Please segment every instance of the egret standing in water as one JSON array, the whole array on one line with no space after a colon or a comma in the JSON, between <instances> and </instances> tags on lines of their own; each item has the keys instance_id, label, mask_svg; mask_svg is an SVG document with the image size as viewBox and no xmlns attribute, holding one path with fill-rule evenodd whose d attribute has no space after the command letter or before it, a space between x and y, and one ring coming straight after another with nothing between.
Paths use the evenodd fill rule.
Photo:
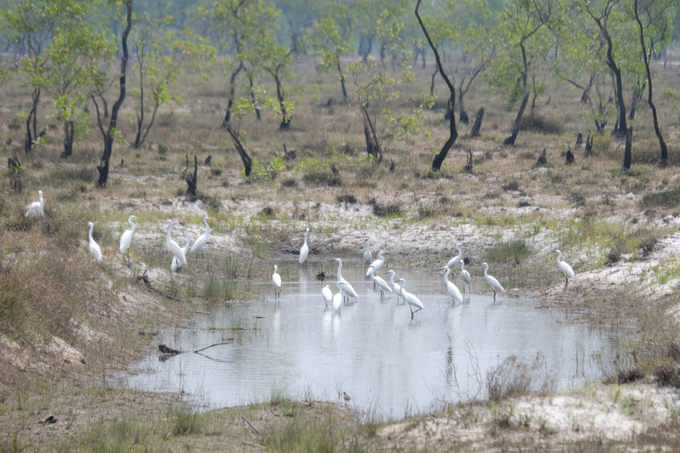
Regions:
<instances>
[{"instance_id":1,"label":"egret standing in water","mask_svg":"<svg viewBox=\"0 0 680 453\"><path fill-rule=\"evenodd\" d=\"M458 255L450 260L447 264L446 267L452 268L457 266L460 261L461 261L463 254L463 253L460 247L461 245L462 244L458 243L455 248L459 251Z\"/></svg>"},{"instance_id":2,"label":"egret standing in water","mask_svg":"<svg viewBox=\"0 0 680 453\"><path fill-rule=\"evenodd\" d=\"M566 290L568 284L569 278L574 278L575 274L573 270L570 265L565 262L561 261L562 253L560 250L554 250L553 253L558 253L557 262L558 266L565 276L565 283L564 290Z\"/></svg>"},{"instance_id":3,"label":"egret standing in water","mask_svg":"<svg viewBox=\"0 0 680 453\"><path fill-rule=\"evenodd\" d=\"M402 296L409 305L411 312L411 319L414 319L414 314L423 309L424 307L423 303L414 295L406 291L402 285ZM417 307L417 310L413 311L413 307Z\"/></svg>"},{"instance_id":4,"label":"egret standing in water","mask_svg":"<svg viewBox=\"0 0 680 453\"><path fill-rule=\"evenodd\" d=\"M326 307L328 306L329 302L331 302L333 298L333 295L329 285L326 285L322 290L322 295L324 299Z\"/></svg>"},{"instance_id":5,"label":"egret standing in water","mask_svg":"<svg viewBox=\"0 0 680 453\"><path fill-rule=\"evenodd\" d=\"M100 246L96 243L92 236L93 226L94 226L93 222L88 222L89 230L88 236L89 242L89 248L90 252L97 262L102 262L102 255Z\"/></svg>"},{"instance_id":6,"label":"egret standing in water","mask_svg":"<svg viewBox=\"0 0 680 453\"><path fill-rule=\"evenodd\" d=\"M169 252L175 256L182 265L186 265L187 264L185 256L182 250L176 242L172 239L171 234L173 227L173 223L171 220L167 220L168 228L166 239L166 247Z\"/></svg>"},{"instance_id":7,"label":"egret standing in water","mask_svg":"<svg viewBox=\"0 0 680 453\"><path fill-rule=\"evenodd\" d=\"M463 297L456 285L449 281L448 277L451 271L451 270L448 266L444 266L442 269L446 271L445 274L444 279L446 287L448 294L451 296L454 306L456 302L463 303Z\"/></svg>"},{"instance_id":8,"label":"egret standing in water","mask_svg":"<svg viewBox=\"0 0 680 453\"><path fill-rule=\"evenodd\" d=\"M364 254L364 263L366 266L370 266L372 262L372 254L370 250L370 237L371 236L367 235L365 237L367 241L366 248L366 250Z\"/></svg>"},{"instance_id":9,"label":"egret standing in water","mask_svg":"<svg viewBox=\"0 0 680 453\"><path fill-rule=\"evenodd\" d=\"M191 253L201 250L202 256L204 259L204 253L203 248L209 239L210 235L211 229L208 223L208 220L215 220L207 216L204 219L204 223L206 227L206 231L202 235L198 237L194 244L191 248Z\"/></svg>"},{"instance_id":10,"label":"egret standing in water","mask_svg":"<svg viewBox=\"0 0 680 453\"><path fill-rule=\"evenodd\" d=\"M272 280L275 285L275 296L277 299L280 294L281 290L281 285L282 283L281 278L278 272L278 268L276 264L275 267L274 272L272 276ZM279 291L277 296L277 287Z\"/></svg>"},{"instance_id":11,"label":"egret standing in water","mask_svg":"<svg viewBox=\"0 0 680 453\"><path fill-rule=\"evenodd\" d=\"M378 253L379 259L372 262L372 263L369 267L366 273L366 277L370 277L371 273L375 273L381 268L385 261L385 254L382 250Z\"/></svg>"},{"instance_id":12,"label":"egret standing in water","mask_svg":"<svg viewBox=\"0 0 680 453\"><path fill-rule=\"evenodd\" d=\"M338 269L337 276L338 280L337 284L341 291L347 298L352 297L358 300L359 298L356 292L349 282L342 278L341 270L342 268L342 263L341 259L337 258L331 258L330 261L337 261L339 265L338 264Z\"/></svg>"},{"instance_id":13,"label":"egret standing in water","mask_svg":"<svg viewBox=\"0 0 680 453\"><path fill-rule=\"evenodd\" d=\"M374 272L371 272L371 277L374 283L375 286L376 284L380 288L381 298L382 299L384 295L384 292L387 292L392 293L392 290L382 277L375 276Z\"/></svg>"},{"instance_id":14,"label":"egret standing in water","mask_svg":"<svg viewBox=\"0 0 680 453\"><path fill-rule=\"evenodd\" d=\"M394 282L395 272L394 270L390 270L389 273L391 274L390 281L397 297L397 303L401 294L402 288L403 287L399 284Z\"/></svg>"},{"instance_id":15,"label":"egret standing in water","mask_svg":"<svg viewBox=\"0 0 680 453\"><path fill-rule=\"evenodd\" d=\"M308 234L310 230L307 227L304 237L304 243L300 251L299 264L303 264L307 258L309 252L309 248L307 242Z\"/></svg>"},{"instance_id":16,"label":"egret standing in water","mask_svg":"<svg viewBox=\"0 0 680 453\"><path fill-rule=\"evenodd\" d=\"M468 284L469 293L471 293L470 282L471 284L471 277L468 271L464 270L464 266L465 264L463 260L461 260L461 271L460 276L464 283ZM463 288L464 290L464 285Z\"/></svg>"},{"instance_id":17,"label":"egret standing in water","mask_svg":"<svg viewBox=\"0 0 680 453\"><path fill-rule=\"evenodd\" d=\"M488 284L492 287L494 294L494 301L495 303L496 295L496 290L500 291L504 293L506 291L505 290L498 281L498 280L493 277L494 276L489 276L487 273L489 267L487 263L485 263L481 264L485 267L484 276Z\"/></svg>"},{"instance_id":18,"label":"egret standing in water","mask_svg":"<svg viewBox=\"0 0 680 453\"><path fill-rule=\"evenodd\" d=\"M185 231L185 235L186 241L184 246L182 250L185 256L189 252L190 246L190 240L189 233L194 231L188 227ZM171 271L176 272L183 267L180 262L177 258L173 256L173 259L171 265Z\"/></svg>"},{"instance_id":19,"label":"egret standing in water","mask_svg":"<svg viewBox=\"0 0 680 453\"><path fill-rule=\"evenodd\" d=\"M44 217L44 202L43 198L42 191L38 191L39 195L39 201L33 202L26 206L26 210L25 217Z\"/></svg>"},{"instance_id":20,"label":"egret standing in water","mask_svg":"<svg viewBox=\"0 0 680 453\"><path fill-rule=\"evenodd\" d=\"M131 225L131 229L125 231L121 237L120 242L120 253L125 254L128 259L128 266L129 264L129 255L125 252L128 252L131 243L132 235L135 231L137 225L132 221L139 218L135 217L137 216L131 215L128 220L129 224Z\"/></svg>"},{"instance_id":21,"label":"egret standing in water","mask_svg":"<svg viewBox=\"0 0 680 453\"><path fill-rule=\"evenodd\" d=\"M337 287L338 285L339 292L334 295L332 301L334 309L336 313L339 313L342 305L343 297L343 292L338 282Z\"/></svg>"}]
</instances>

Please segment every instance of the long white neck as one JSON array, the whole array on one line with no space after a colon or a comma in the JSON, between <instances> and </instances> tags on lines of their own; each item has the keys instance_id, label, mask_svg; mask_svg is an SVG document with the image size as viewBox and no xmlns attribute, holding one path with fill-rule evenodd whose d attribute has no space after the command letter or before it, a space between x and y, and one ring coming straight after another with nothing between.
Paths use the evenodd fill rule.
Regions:
<instances>
[{"instance_id":1,"label":"long white neck","mask_svg":"<svg viewBox=\"0 0 680 453\"><path fill-rule=\"evenodd\" d=\"M89 235L89 241L92 242L93 240L92 233L94 224L93 226L93 223L90 227L88 237Z\"/></svg>"},{"instance_id":2,"label":"long white neck","mask_svg":"<svg viewBox=\"0 0 680 453\"><path fill-rule=\"evenodd\" d=\"M307 245L307 240L308 232L306 232L304 238L304 245Z\"/></svg>"},{"instance_id":3,"label":"long white neck","mask_svg":"<svg viewBox=\"0 0 680 453\"><path fill-rule=\"evenodd\" d=\"M39 195L39 201L42 208L43 205L43 196L41 192Z\"/></svg>"},{"instance_id":4,"label":"long white neck","mask_svg":"<svg viewBox=\"0 0 680 453\"><path fill-rule=\"evenodd\" d=\"M209 233L211 230L208 224L208 219L206 219L208 218L204 219L204 223L206 227L206 236L210 234Z\"/></svg>"},{"instance_id":5,"label":"long white neck","mask_svg":"<svg viewBox=\"0 0 680 453\"><path fill-rule=\"evenodd\" d=\"M168 241L172 240L171 236L171 232L173 228L173 224L174 223L170 222L167 224L169 225L167 233L167 239Z\"/></svg>"},{"instance_id":6,"label":"long white neck","mask_svg":"<svg viewBox=\"0 0 680 453\"><path fill-rule=\"evenodd\" d=\"M463 253L458 244L456 247L456 248L458 251L459 252L457 257L458 259L462 258Z\"/></svg>"},{"instance_id":7,"label":"long white neck","mask_svg":"<svg viewBox=\"0 0 680 453\"><path fill-rule=\"evenodd\" d=\"M486 277L487 276L488 266L489 265L485 264L484 276Z\"/></svg>"},{"instance_id":8,"label":"long white neck","mask_svg":"<svg viewBox=\"0 0 680 453\"><path fill-rule=\"evenodd\" d=\"M394 279L395 274L393 273L391 273L391 275L390 280L393 285L395 284Z\"/></svg>"},{"instance_id":9,"label":"long white neck","mask_svg":"<svg viewBox=\"0 0 680 453\"><path fill-rule=\"evenodd\" d=\"M450 268L447 268L445 272L445 274L444 279L446 284L450 283L448 277L451 271L450 272Z\"/></svg>"},{"instance_id":10,"label":"long white neck","mask_svg":"<svg viewBox=\"0 0 680 453\"><path fill-rule=\"evenodd\" d=\"M338 269L337 276L338 280L342 280L342 276L341 272L342 266L342 261L338 260L339 266L338 264Z\"/></svg>"},{"instance_id":11,"label":"long white neck","mask_svg":"<svg viewBox=\"0 0 680 453\"><path fill-rule=\"evenodd\" d=\"M464 269L464 263L461 259L461 273Z\"/></svg>"},{"instance_id":12,"label":"long white neck","mask_svg":"<svg viewBox=\"0 0 680 453\"><path fill-rule=\"evenodd\" d=\"M132 219L129 219L129 223L131 226L131 233L134 233L135 232L136 224L133 223Z\"/></svg>"},{"instance_id":13,"label":"long white neck","mask_svg":"<svg viewBox=\"0 0 680 453\"><path fill-rule=\"evenodd\" d=\"M367 242L366 251L369 252L370 250L370 239L367 238Z\"/></svg>"},{"instance_id":14,"label":"long white neck","mask_svg":"<svg viewBox=\"0 0 680 453\"><path fill-rule=\"evenodd\" d=\"M562 255L562 252L560 251L556 260L557 260L558 265L560 264Z\"/></svg>"}]
</instances>

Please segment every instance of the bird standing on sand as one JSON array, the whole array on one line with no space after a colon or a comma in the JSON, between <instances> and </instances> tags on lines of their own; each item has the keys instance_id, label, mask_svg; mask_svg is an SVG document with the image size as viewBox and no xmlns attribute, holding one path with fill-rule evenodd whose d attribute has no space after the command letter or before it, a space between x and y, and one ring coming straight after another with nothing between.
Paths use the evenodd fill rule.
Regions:
<instances>
[{"instance_id":1,"label":"bird standing on sand","mask_svg":"<svg viewBox=\"0 0 680 453\"><path fill-rule=\"evenodd\" d=\"M446 287L448 294L451 296L454 306L456 302L463 303L463 297L461 293L455 284L449 281L448 277L451 271L449 267L446 266L441 269L446 270L445 274L444 279Z\"/></svg>"},{"instance_id":2,"label":"bird standing on sand","mask_svg":"<svg viewBox=\"0 0 680 453\"><path fill-rule=\"evenodd\" d=\"M120 242L120 253L125 254L129 249L131 242L132 236L136 228L136 224L132 221L138 219L135 215L131 215L128 220L129 224L131 225L131 229L125 231L121 237Z\"/></svg>"},{"instance_id":3,"label":"bird standing on sand","mask_svg":"<svg viewBox=\"0 0 680 453\"><path fill-rule=\"evenodd\" d=\"M88 222L89 228L88 238L89 240L89 248L90 252L97 262L102 262L102 255L100 246L96 243L92 236L93 226L94 226L93 222Z\"/></svg>"},{"instance_id":4,"label":"bird standing on sand","mask_svg":"<svg viewBox=\"0 0 680 453\"><path fill-rule=\"evenodd\" d=\"M33 202L26 206L26 210L25 217L44 217L44 202L43 198L42 191L38 191L39 195L39 201Z\"/></svg>"},{"instance_id":5,"label":"bird standing on sand","mask_svg":"<svg viewBox=\"0 0 680 453\"><path fill-rule=\"evenodd\" d=\"M505 290L498 281L498 280L494 278L494 277L487 274L488 269L489 267L487 263L485 263L481 264L485 267L484 276L488 284L492 287L494 294L494 301L495 303L496 295L496 290L500 291L504 293L506 291Z\"/></svg>"},{"instance_id":6,"label":"bird standing on sand","mask_svg":"<svg viewBox=\"0 0 680 453\"><path fill-rule=\"evenodd\" d=\"M167 250L175 256L182 265L186 265L187 264L185 256L183 251L176 242L172 239L171 234L173 227L173 223L171 220L167 220L168 228L166 239L166 246Z\"/></svg>"},{"instance_id":7,"label":"bird standing on sand","mask_svg":"<svg viewBox=\"0 0 680 453\"><path fill-rule=\"evenodd\" d=\"M304 236L304 243L300 251L299 264L303 264L307 258L309 252L309 248L307 242L308 234L310 230L308 227Z\"/></svg>"},{"instance_id":8,"label":"bird standing on sand","mask_svg":"<svg viewBox=\"0 0 680 453\"><path fill-rule=\"evenodd\" d=\"M184 246L182 249L184 256L189 252L191 241L188 233L194 232L192 229L188 228L185 231L185 235L186 241ZM173 259L171 265L171 271L176 272L181 268L182 268L182 264L180 262L177 258L173 256Z\"/></svg>"},{"instance_id":9,"label":"bird standing on sand","mask_svg":"<svg viewBox=\"0 0 680 453\"><path fill-rule=\"evenodd\" d=\"M560 250L554 250L553 253L558 253L557 262L558 266L565 276L565 283L564 290L566 290L568 284L569 278L574 278L575 274L573 270L570 265L565 262L561 261L562 253Z\"/></svg>"},{"instance_id":10,"label":"bird standing on sand","mask_svg":"<svg viewBox=\"0 0 680 453\"><path fill-rule=\"evenodd\" d=\"M206 227L206 231L202 235L198 237L194 244L191 248L191 253L201 250L203 259L204 255L203 248L205 244L206 244L210 237L211 228L208 223L208 220L215 220L207 216L204 219L204 223Z\"/></svg>"}]
</instances>

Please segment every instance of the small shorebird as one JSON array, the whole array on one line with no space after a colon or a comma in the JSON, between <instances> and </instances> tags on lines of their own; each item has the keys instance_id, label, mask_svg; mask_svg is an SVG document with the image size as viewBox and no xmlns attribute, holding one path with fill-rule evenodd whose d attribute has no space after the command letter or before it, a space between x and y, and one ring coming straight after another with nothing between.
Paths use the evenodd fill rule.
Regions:
<instances>
[{"instance_id":1,"label":"small shorebird","mask_svg":"<svg viewBox=\"0 0 680 453\"><path fill-rule=\"evenodd\" d=\"M351 397L344 392L343 393L343 399L344 399L346 403L347 402L351 401Z\"/></svg>"}]
</instances>

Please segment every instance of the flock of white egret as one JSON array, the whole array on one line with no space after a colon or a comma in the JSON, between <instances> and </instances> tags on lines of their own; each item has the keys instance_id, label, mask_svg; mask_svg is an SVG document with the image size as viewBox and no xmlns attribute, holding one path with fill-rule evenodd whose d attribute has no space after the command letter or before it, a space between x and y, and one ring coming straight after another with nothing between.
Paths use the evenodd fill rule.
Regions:
<instances>
[{"instance_id":1,"label":"flock of white egret","mask_svg":"<svg viewBox=\"0 0 680 453\"><path fill-rule=\"evenodd\" d=\"M400 297L409 304L412 320L415 313L425 308L423 304L416 296L405 289L406 279L400 278L396 283L394 279L396 274L394 270L389 270L390 284L376 274L384 264L386 252L380 250L377 260L373 261L370 249L370 237L366 235L366 250L364 254L364 262L367 267L366 277L370 277L381 293L381 298L387 293L395 293L398 301ZM173 256L171 271L177 271L187 264L186 257L187 253L201 251L209 239L211 229L207 221L213 219L207 216L203 220L207 230L191 245L190 233L196 232L188 227L184 233L186 241L182 248L172 239L173 221L167 220L168 227L166 239L166 248ZM460 265L460 278L464 285L467 284L470 293L471 276L464 268L463 252L460 243L455 246L458 253L441 269L445 271L444 277L445 287L454 304L463 302L463 296L459 289L449 278L453 269ZM334 296L328 284L323 288L322 293L326 306L331 302L336 312L340 310L343 302L352 298L358 301L359 297L350 283L342 277L342 260L337 257L329 260L338 262L337 279L336 285L339 291ZM131 228L123 233L120 240L120 253L127 255L136 226L133 220L139 219L132 214L128 220ZM42 191L39 191L39 200L26 206L25 217L44 217L44 203ZM98 263L103 257L101 249L92 236L94 223L89 221L89 251ZM562 252L556 249L558 266L565 276L565 290L570 279L576 275L570 265L561 260ZM496 278L488 274L488 263L482 263L484 270L484 278L493 290L495 302L496 292L506 292ZM303 264L307 259L309 252L308 240L309 228L307 228L304 237L304 242L300 250L299 263ZM272 277L276 297L280 296L282 281L276 264Z\"/></svg>"}]
</instances>

